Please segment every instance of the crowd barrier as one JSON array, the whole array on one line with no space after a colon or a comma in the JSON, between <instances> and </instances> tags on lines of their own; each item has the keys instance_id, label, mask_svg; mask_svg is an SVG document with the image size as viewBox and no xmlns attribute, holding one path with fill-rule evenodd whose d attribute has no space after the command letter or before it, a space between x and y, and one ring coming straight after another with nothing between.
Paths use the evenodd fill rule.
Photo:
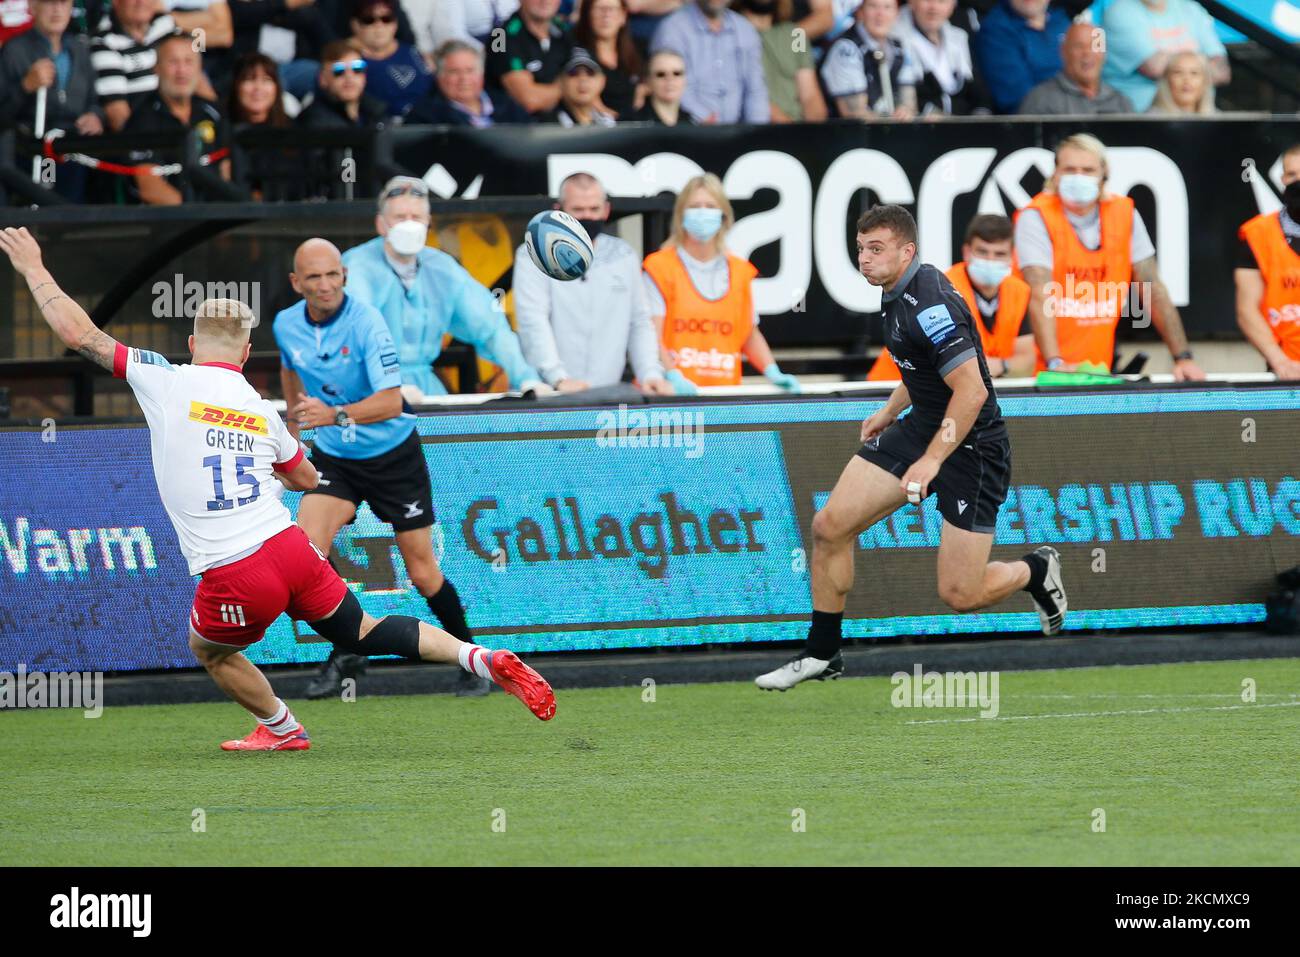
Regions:
<instances>
[{"instance_id":1,"label":"crowd barrier","mask_svg":"<svg viewBox=\"0 0 1300 957\"><path fill-rule=\"evenodd\" d=\"M421 415L417 422L434 489L436 554L463 597L474 632L489 646L535 652L779 641L802 638L809 610L809 523L858 443L859 423L881 405L879 396L725 399L583 408L494 403ZM1071 600L1070 631L1261 622L1274 574L1300 562L1300 482L1296 478L1300 388L1240 383L1059 393L1009 391L1001 397L1013 448L1011 491L998 519L993 556L1014 559L1039 542L1061 549ZM185 634L193 588L156 490L146 429L137 423L0 432L0 669L131 671L193 667ZM858 578L846 611L846 634L857 637L1033 632L1038 623L1024 595L986 612L952 614L935 596L935 549L941 525L932 497L919 509L909 506L862 534L857 554ZM335 543L337 565L370 614L429 615L406 575L391 532L364 507ZM249 655L260 664L319 661L328 649L315 635L282 617Z\"/></svg>"}]
</instances>

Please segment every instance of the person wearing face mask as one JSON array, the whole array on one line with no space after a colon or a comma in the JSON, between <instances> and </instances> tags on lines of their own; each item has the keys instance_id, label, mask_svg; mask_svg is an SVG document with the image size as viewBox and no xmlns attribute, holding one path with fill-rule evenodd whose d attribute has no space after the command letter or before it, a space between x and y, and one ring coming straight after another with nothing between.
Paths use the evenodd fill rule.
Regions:
<instances>
[{"instance_id":1,"label":"person wearing face mask","mask_svg":"<svg viewBox=\"0 0 1300 957\"><path fill-rule=\"evenodd\" d=\"M1055 170L1042 191L1017 214L1015 225L1015 258L1030 289L1029 313L1040 355L1039 369L1074 371L1082 361L1110 369L1115 357L1116 331L1122 320L1140 329L1152 324L1171 352L1175 381L1205 379L1194 359L1177 308L1158 273L1153 243L1131 198L1105 192L1108 169L1104 145L1093 135L1081 133L1064 138L1055 149Z\"/></svg>"},{"instance_id":2,"label":"person wearing face mask","mask_svg":"<svg viewBox=\"0 0 1300 957\"><path fill-rule=\"evenodd\" d=\"M523 356L538 370L547 384L564 393L619 384L629 364L640 387L649 394L673 395L660 361L657 335L640 275L640 258L625 241L605 231L611 208L602 184L587 172L569 175L560 185L558 207L579 221L593 241L594 259L581 279L564 282L552 279L539 270L521 246L516 252L513 277L515 307Z\"/></svg>"},{"instance_id":3,"label":"person wearing face mask","mask_svg":"<svg viewBox=\"0 0 1300 957\"><path fill-rule=\"evenodd\" d=\"M980 336L990 374L994 378L1031 375L1037 360L1028 313L1030 293L1027 283L1012 271L1012 223L1007 217L994 214L976 215L968 226L962 249L962 259L944 273L967 304ZM886 347L881 352L867 377L869 381L898 381L902 376Z\"/></svg>"},{"instance_id":4,"label":"person wearing face mask","mask_svg":"<svg viewBox=\"0 0 1300 957\"><path fill-rule=\"evenodd\" d=\"M644 261L645 287L659 337L667 378L678 394L694 394L699 386L740 385L743 356L775 385L794 394L801 390L797 378L781 372L761 331L751 284L758 271L751 263L725 251L725 236L734 222L734 213L718 176L708 173L689 179L675 201L670 238Z\"/></svg>"},{"instance_id":5,"label":"person wearing face mask","mask_svg":"<svg viewBox=\"0 0 1300 957\"><path fill-rule=\"evenodd\" d=\"M1234 276L1238 324L1248 341L1256 348L1279 380L1300 381L1300 142L1289 147L1282 155L1283 207L1276 212L1259 214L1242 225L1237 233L1240 243Z\"/></svg>"}]
</instances>

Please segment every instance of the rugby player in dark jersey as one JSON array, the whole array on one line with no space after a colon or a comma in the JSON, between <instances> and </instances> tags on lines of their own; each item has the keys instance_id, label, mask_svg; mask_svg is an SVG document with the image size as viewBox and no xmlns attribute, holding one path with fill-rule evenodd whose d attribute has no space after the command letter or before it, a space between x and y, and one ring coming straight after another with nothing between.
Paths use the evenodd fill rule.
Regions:
<instances>
[{"instance_id":1,"label":"rugby player in dark jersey","mask_svg":"<svg viewBox=\"0 0 1300 957\"><path fill-rule=\"evenodd\" d=\"M812 523L812 623L806 646L781 667L755 679L761 689L783 691L804 680L836 678L842 674L841 625L847 595L854 582L854 546L860 533L908 503L917 505L933 493L943 520L938 565L938 594L954 611L969 611L993 605L1024 589L1034 601L1045 635L1060 632L1067 607L1057 549L1043 545L1016 562L989 561L998 510L1007 495L1010 473L1010 447L978 334L963 298L939 269L917 260L917 228L911 213L897 205L883 205L867 211L858 222L857 246L860 271L874 285L881 286L885 342L898 364L902 381L882 408L862 424L861 439L865 443L843 471L829 499Z\"/></svg>"}]
</instances>

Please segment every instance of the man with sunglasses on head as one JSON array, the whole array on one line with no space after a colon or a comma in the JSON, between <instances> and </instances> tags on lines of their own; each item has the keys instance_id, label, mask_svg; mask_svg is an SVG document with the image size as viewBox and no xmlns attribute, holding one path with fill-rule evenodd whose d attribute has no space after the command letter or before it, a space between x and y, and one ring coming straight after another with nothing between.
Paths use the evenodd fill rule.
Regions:
<instances>
[{"instance_id":1,"label":"man with sunglasses on head","mask_svg":"<svg viewBox=\"0 0 1300 957\"><path fill-rule=\"evenodd\" d=\"M502 367L513 388L540 393L551 391L521 353L519 342L494 296L447 253L427 246L430 213L428 187L418 178L398 176L381 189L375 223L378 236L342 254L347 299L373 307L383 317L396 352L389 363L399 370L403 395L444 395L447 391L432 369L446 334L474 346L481 357ZM357 481L324 467L320 510L335 496L336 506L323 515L299 517L303 527L324 552L339 529L354 517L357 503L374 495L404 504L404 510L378 517L392 524L410 579L448 633L458 637L471 635L458 593L440 570L432 545L433 510L431 485L418 440L402 436L413 443L416 452L396 470L390 464L370 470ZM351 656L334 653L308 696L333 694L360 663ZM491 684L466 672L458 695L487 694ZM390 483L402 493L395 498L383 487ZM286 396L294 384L286 381Z\"/></svg>"}]
</instances>

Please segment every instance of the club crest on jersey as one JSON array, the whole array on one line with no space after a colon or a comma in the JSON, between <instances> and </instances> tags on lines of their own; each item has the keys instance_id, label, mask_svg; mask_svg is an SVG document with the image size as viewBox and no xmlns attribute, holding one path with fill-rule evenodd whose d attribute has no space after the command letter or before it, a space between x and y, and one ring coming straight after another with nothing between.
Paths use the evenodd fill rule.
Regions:
<instances>
[{"instance_id":1,"label":"club crest on jersey","mask_svg":"<svg viewBox=\"0 0 1300 957\"><path fill-rule=\"evenodd\" d=\"M219 427L239 429L261 435L268 435L267 421L263 417L250 413L242 412L208 404L192 401L190 405L189 419Z\"/></svg>"}]
</instances>

